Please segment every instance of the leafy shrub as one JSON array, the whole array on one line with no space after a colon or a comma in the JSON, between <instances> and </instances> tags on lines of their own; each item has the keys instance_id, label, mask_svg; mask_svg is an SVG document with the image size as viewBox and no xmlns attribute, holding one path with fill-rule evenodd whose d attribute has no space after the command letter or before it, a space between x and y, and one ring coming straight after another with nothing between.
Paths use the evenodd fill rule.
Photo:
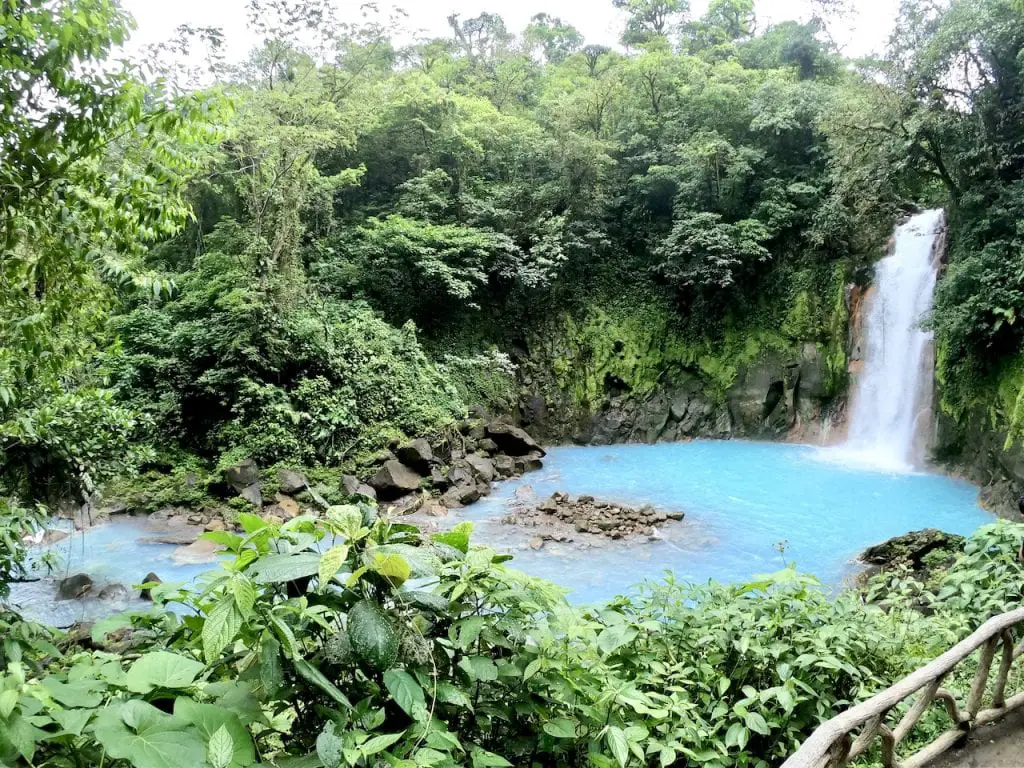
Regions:
<instances>
[{"instance_id":1,"label":"leafy shrub","mask_svg":"<svg viewBox=\"0 0 1024 768\"><path fill-rule=\"evenodd\" d=\"M301 302L282 313L249 270L234 257L211 252L197 259L193 269L180 277L177 294L164 304L148 301L113 319L114 328L122 339L122 352L109 361L125 403L151 416L155 424L154 441L176 437L185 445L210 457L234 449L267 465L278 461L339 463L358 449L383 447L394 434L420 434L450 421L463 410L457 394L423 352L412 324L396 330L359 303L330 300Z\"/></svg>"}]
</instances>

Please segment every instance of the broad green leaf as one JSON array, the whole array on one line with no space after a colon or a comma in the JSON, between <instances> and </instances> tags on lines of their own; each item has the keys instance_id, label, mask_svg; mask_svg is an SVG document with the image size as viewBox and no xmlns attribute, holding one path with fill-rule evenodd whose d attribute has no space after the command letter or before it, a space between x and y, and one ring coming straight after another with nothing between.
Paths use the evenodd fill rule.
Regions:
<instances>
[{"instance_id":1,"label":"broad green leaf","mask_svg":"<svg viewBox=\"0 0 1024 768\"><path fill-rule=\"evenodd\" d=\"M746 745L749 739L749 732L745 726L741 723L733 723L729 728L725 737L725 743L726 747L735 747L742 750Z\"/></svg>"},{"instance_id":2,"label":"broad green leaf","mask_svg":"<svg viewBox=\"0 0 1024 768\"><path fill-rule=\"evenodd\" d=\"M126 760L135 768L181 768L185 766L201 766L205 762L206 748L196 728L188 723L164 713L147 703L137 700L131 700L120 704L112 705L101 711L92 730L109 758Z\"/></svg>"},{"instance_id":3,"label":"broad green leaf","mask_svg":"<svg viewBox=\"0 0 1024 768\"><path fill-rule=\"evenodd\" d=\"M622 729L616 726L609 726L606 735L606 741L611 752L621 768L625 768L629 758L629 746L628 741Z\"/></svg>"},{"instance_id":4,"label":"broad green leaf","mask_svg":"<svg viewBox=\"0 0 1024 768\"><path fill-rule=\"evenodd\" d=\"M145 694L157 688L177 689L189 687L203 670L203 664L192 659L165 651L160 651L147 654L133 663L127 674L126 687L133 692Z\"/></svg>"},{"instance_id":5,"label":"broad green leaf","mask_svg":"<svg viewBox=\"0 0 1024 768\"><path fill-rule=\"evenodd\" d=\"M297 658L299 655L299 648L295 637L291 629L279 616L272 614L269 618L272 629L280 642L285 655L289 658Z\"/></svg>"},{"instance_id":6,"label":"broad green leaf","mask_svg":"<svg viewBox=\"0 0 1024 768\"><path fill-rule=\"evenodd\" d=\"M60 725L63 732L66 733L80 736L91 719L97 713L97 709L68 709L66 710L55 710L50 712L50 716Z\"/></svg>"},{"instance_id":7,"label":"broad green leaf","mask_svg":"<svg viewBox=\"0 0 1024 768\"><path fill-rule=\"evenodd\" d=\"M234 640L243 623L241 614L236 607L234 597L225 597L210 611L205 620L202 631L202 640L204 655L208 664L220 656L223 649Z\"/></svg>"},{"instance_id":8,"label":"broad green leaf","mask_svg":"<svg viewBox=\"0 0 1024 768\"><path fill-rule=\"evenodd\" d=\"M238 522L245 532L250 535L268 527L267 521L256 515L249 513L241 513L238 517Z\"/></svg>"},{"instance_id":9,"label":"broad green leaf","mask_svg":"<svg viewBox=\"0 0 1024 768\"><path fill-rule=\"evenodd\" d=\"M260 647L260 679L268 695L274 696L283 683L283 674L281 662L281 647L279 642L272 636L265 634Z\"/></svg>"},{"instance_id":10,"label":"broad green leaf","mask_svg":"<svg viewBox=\"0 0 1024 768\"><path fill-rule=\"evenodd\" d=\"M217 733L223 730L229 735L231 748L226 765L232 768L244 768L256 762L255 748L247 728L243 725L236 713L217 705L197 702L185 697L180 697L175 700L174 709L175 716L196 726L209 751L213 750L213 740Z\"/></svg>"},{"instance_id":11,"label":"broad green leaf","mask_svg":"<svg viewBox=\"0 0 1024 768\"><path fill-rule=\"evenodd\" d=\"M318 573L320 564L320 556L314 552L305 552L294 554L272 554L263 556L250 565L246 572L259 584L271 584L282 583L313 576Z\"/></svg>"},{"instance_id":12,"label":"broad green leaf","mask_svg":"<svg viewBox=\"0 0 1024 768\"><path fill-rule=\"evenodd\" d=\"M602 630L597 639L597 644L600 650L606 655L611 653L620 647L632 642L638 636L638 631L634 628L626 624L616 624Z\"/></svg>"},{"instance_id":13,"label":"broad green leaf","mask_svg":"<svg viewBox=\"0 0 1024 768\"><path fill-rule=\"evenodd\" d=\"M348 553L348 545L339 544L332 547L321 556L319 565L318 576L319 585L321 590L325 588L338 572L344 563Z\"/></svg>"},{"instance_id":14,"label":"broad green leaf","mask_svg":"<svg viewBox=\"0 0 1024 768\"><path fill-rule=\"evenodd\" d=\"M472 764L473 768L511 768L512 764L504 758L500 756L482 749L478 747L474 747L471 753Z\"/></svg>"},{"instance_id":15,"label":"broad green leaf","mask_svg":"<svg viewBox=\"0 0 1024 768\"><path fill-rule=\"evenodd\" d=\"M439 681L436 687L436 696L438 701L467 709L472 709L472 702L467 693L455 685L449 682Z\"/></svg>"},{"instance_id":16,"label":"broad green leaf","mask_svg":"<svg viewBox=\"0 0 1024 768\"><path fill-rule=\"evenodd\" d=\"M458 664L459 668L463 670L473 682L482 682L493 681L497 679L498 675L496 666L490 658L482 656L466 656L461 659Z\"/></svg>"},{"instance_id":17,"label":"broad green leaf","mask_svg":"<svg viewBox=\"0 0 1024 768\"><path fill-rule=\"evenodd\" d=\"M213 735L209 740L207 748L207 761L212 768L228 768L232 763L234 752L234 742L232 737L225 726L221 726Z\"/></svg>"},{"instance_id":18,"label":"broad green leaf","mask_svg":"<svg viewBox=\"0 0 1024 768\"><path fill-rule=\"evenodd\" d=\"M328 519L337 526L338 530L349 539L356 538L363 525L363 514L357 505L337 505L328 507L325 514Z\"/></svg>"},{"instance_id":19,"label":"broad green leaf","mask_svg":"<svg viewBox=\"0 0 1024 768\"><path fill-rule=\"evenodd\" d=\"M460 620L453 626L454 640L456 647L462 650L467 650L477 641L483 628L487 622L486 618L479 616L471 616Z\"/></svg>"},{"instance_id":20,"label":"broad green leaf","mask_svg":"<svg viewBox=\"0 0 1024 768\"><path fill-rule=\"evenodd\" d=\"M393 699L411 718L418 719L426 704L423 690L411 675L403 670L391 669L384 673L383 679L386 688Z\"/></svg>"},{"instance_id":21,"label":"broad green leaf","mask_svg":"<svg viewBox=\"0 0 1024 768\"><path fill-rule=\"evenodd\" d=\"M463 553L468 552L470 539L474 527L472 522L465 521L458 524L449 531L435 534L431 537L434 541L453 547Z\"/></svg>"},{"instance_id":22,"label":"broad green leaf","mask_svg":"<svg viewBox=\"0 0 1024 768\"><path fill-rule=\"evenodd\" d=\"M410 568L412 578L426 578L437 575L443 566L439 558L423 548L404 544L385 544L367 551L367 564L372 566L377 555L395 554L403 558Z\"/></svg>"},{"instance_id":23,"label":"broad green leaf","mask_svg":"<svg viewBox=\"0 0 1024 768\"><path fill-rule=\"evenodd\" d=\"M384 554L376 553L372 567L374 571L385 578L395 587L400 587L411 576L411 568L404 558L394 553Z\"/></svg>"},{"instance_id":24,"label":"broad green leaf","mask_svg":"<svg viewBox=\"0 0 1024 768\"><path fill-rule=\"evenodd\" d=\"M329 721L316 739L317 756L324 768L339 768L342 764L343 741L336 731L336 726L333 721Z\"/></svg>"},{"instance_id":25,"label":"broad green leaf","mask_svg":"<svg viewBox=\"0 0 1024 768\"><path fill-rule=\"evenodd\" d=\"M449 601L444 597L435 593L418 590L400 593L399 598L406 601L417 608L435 613L447 613L449 609Z\"/></svg>"},{"instance_id":26,"label":"broad green leaf","mask_svg":"<svg viewBox=\"0 0 1024 768\"><path fill-rule=\"evenodd\" d=\"M577 725L574 721L563 718L557 718L546 722L542 726L545 733L557 738L575 738L577 734Z\"/></svg>"},{"instance_id":27,"label":"broad green leaf","mask_svg":"<svg viewBox=\"0 0 1024 768\"><path fill-rule=\"evenodd\" d=\"M754 712L748 712L744 718L746 726L752 731L761 735L770 735L770 730L767 723L761 714Z\"/></svg>"},{"instance_id":28,"label":"broad green leaf","mask_svg":"<svg viewBox=\"0 0 1024 768\"><path fill-rule=\"evenodd\" d=\"M363 756L372 756L386 749L404 736L404 732L392 734L384 734L373 737L359 747L359 750Z\"/></svg>"},{"instance_id":29,"label":"broad green leaf","mask_svg":"<svg viewBox=\"0 0 1024 768\"><path fill-rule=\"evenodd\" d=\"M237 552L241 545L243 540L242 536L226 531L211 531L201 534L199 538L210 541L219 545L223 546L232 551Z\"/></svg>"},{"instance_id":30,"label":"broad green leaf","mask_svg":"<svg viewBox=\"0 0 1024 768\"><path fill-rule=\"evenodd\" d=\"M18 691L12 689L3 691L0 695L0 719L7 719L13 711L17 704L19 697Z\"/></svg>"},{"instance_id":31,"label":"broad green leaf","mask_svg":"<svg viewBox=\"0 0 1024 768\"><path fill-rule=\"evenodd\" d=\"M41 679L40 684L52 698L67 708L91 708L98 707L103 700L103 695L97 690L104 687L100 681L81 680L68 683L63 683L51 677ZM0 697L0 704L2 704L2 697Z\"/></svg>"}]
</instances>

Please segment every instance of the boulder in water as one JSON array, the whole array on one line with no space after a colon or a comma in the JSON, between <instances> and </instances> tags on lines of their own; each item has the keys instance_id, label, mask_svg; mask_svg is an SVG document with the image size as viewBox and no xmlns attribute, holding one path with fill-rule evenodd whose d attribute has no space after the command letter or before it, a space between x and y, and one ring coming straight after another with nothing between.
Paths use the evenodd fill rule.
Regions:
<instances>
[{"instance_id":1,"label":"boulder in water","mask_svg":"<svg viewBox=\"0 0 1024 768\"><path fill-rule=\"evenodd\" d=\"M183 565L190 564L199 564L217 562L217 552L223 548L214 542L204 539L200 539L188 545L180 547L173 552L172 557L175 563Z\"/></svg>"},{"instance_id":2,"label":"boulder in water","mask_svg":"<svg viewBox=\"0 0 1024 768\"><path fill-rule=\"evenodd\" d=\"M466 457L465 461L469 466L474 476L486 483L492 482L495 477L495 468L493 462L488 458L475 454L471 454Z\"/></svg>"},{"instance_id":3,"label":"boulder in water","mask_svg":"<svg viewBox=\"0 0 1024 768\"><path fill-rule=\"evenodd\" d=\"M153 572L149 572L144 578L141 583L144 584L159 584L163 582L158 575ZM145 600L152 600L151 591L147 588L143 588L140 593L140 597Z\"/></svg>"},{"instance_id":4,"label":"boulder in water","mask_svg":"<svg viewBox=\"0 0 1024 768\"><path fill-rule=\"evenodd\" d=\"M204 530L202 526L187 525L170 527L166 530L156 532L150 535L140 538L140 543L153 544L166 544L180 546L186 546L195 542Z\"/></svg>"},{"instance_id":5,"label":"boulder in water","mask_svg":"<svg viewBox=\"0 0 1024 768\"><path fill-rule=\"evenodd\" d=\"M69 600L78 599L83 597L90 592L94 584L92 578L85 574L75 574L64 579L59 582L58 587L57 600Z\"/></svg>"},{"instance_id":6,"label":"boulder in water","mask_svg":"<svg viewBox=\"0 0 1024 768\"><path fill-rule=\"evenodd\" d=\"M111 583L102 588L98 596L100 600L112 601L113 602L125 601L129 598L129 593L126 587L119 583Z\"/></svg>"}]
</instances>

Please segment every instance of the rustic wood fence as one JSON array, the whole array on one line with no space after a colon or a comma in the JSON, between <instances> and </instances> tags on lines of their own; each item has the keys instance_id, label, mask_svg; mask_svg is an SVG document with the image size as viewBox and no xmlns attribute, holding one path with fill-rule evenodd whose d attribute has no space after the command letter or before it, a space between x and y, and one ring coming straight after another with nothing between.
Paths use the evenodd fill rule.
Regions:
<instances>
[{"instance_id":1,"label":"rustic wood fence","mask_svg":"<svg viewBox=\"0 0 1024 768\"><path fill-rule=\"evenodd\" d=\"M1024 644L1014 640L1022 633L1013 631L1024 624L1024 607L990 619L968 637L927 665L914 672L888 689L823 723L784 764L781 768L843 768L868 751L876 742L880 742L882 762L885 768L920 768L963 740L976 727L993 722L1024 705L1024 692L1006 698L1006 686L1014 663L1024 652ZM934 703L945 707L954 726L911 755L900 757L900 747L920 719ZM949 673L977 652L978 666L966 697L959 697L942 686ZM912 697L917 697L896 724L890 718L897 706ZM995 679L990 686L991 670L997 658L999 664Z\"/></svg>"}]
</instances>

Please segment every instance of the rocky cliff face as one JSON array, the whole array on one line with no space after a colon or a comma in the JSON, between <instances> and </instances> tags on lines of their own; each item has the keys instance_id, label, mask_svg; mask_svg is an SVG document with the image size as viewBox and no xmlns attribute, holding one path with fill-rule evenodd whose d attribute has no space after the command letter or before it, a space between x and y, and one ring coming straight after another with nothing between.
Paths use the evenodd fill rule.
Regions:
<instances>
[{"instance_id":1,"label":"rocky cliff face","mask_svg":"<svg viewBox=\"0 0 1024 768\"><path fill-rule=\"evenodd\" d=\"M567 319L561 329L538 336L531 349L521 349L515 358L520 370L519 418L524 425L547 442L611 443L678 441L697 437L779 439L818 443L828 442L845 412L846 330L838 353L822 340L794 340L766 331L729 335L719 344L689 344L678 337L664 314L646 308L639 316L604 308L581 321Z\"/></svg>"}]
</instances>

